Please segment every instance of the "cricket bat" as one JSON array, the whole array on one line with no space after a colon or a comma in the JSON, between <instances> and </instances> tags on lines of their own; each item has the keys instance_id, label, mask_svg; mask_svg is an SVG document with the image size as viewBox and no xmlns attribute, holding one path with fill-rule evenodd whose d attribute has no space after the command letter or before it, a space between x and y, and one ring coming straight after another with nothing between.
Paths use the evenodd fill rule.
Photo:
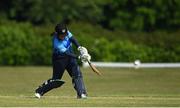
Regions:
<instances>
[{"instance_id":1,"label":"cricket bat","mask_svg":"<svg viewBox=\"0 0 180 108\"><path fill-rule=\"evenodd\" d=\"M98 75L101 76L102 75L99 70L94 66L96 65L93 65L88 59L88 63L91 68L93 71L94 72Z\"/></svg>"}]
</instances>

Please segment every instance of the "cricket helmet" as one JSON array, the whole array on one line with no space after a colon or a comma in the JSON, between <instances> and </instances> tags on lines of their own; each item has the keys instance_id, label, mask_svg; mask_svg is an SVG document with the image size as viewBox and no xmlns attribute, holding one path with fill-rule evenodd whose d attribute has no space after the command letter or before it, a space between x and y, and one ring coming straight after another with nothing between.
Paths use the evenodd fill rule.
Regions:
<instances>
[{"instance_id":1,"label":"cricket helmet","mask_svg":"<svg viewBox=\"0 0 180 108\"><path fill-rule=\"evenodd\" d=\"M68 32L66 25L61 23L60 23L56 25L55 30L59 35L62 35L67 34L67 30Z\"/></svg>"}]
</instances>

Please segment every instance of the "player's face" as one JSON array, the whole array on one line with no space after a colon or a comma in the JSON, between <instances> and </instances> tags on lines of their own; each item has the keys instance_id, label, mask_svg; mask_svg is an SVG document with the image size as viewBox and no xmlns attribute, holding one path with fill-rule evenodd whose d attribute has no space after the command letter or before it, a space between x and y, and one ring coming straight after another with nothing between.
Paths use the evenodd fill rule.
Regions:
<instances>
[{"instance_id":1,"label":"player's face","mask_svg":"<svg viewBox=\"0 0 180 108\"><path fill-rule=\"evenodd\" d=\"M63 40L65 38L66 34L61 34L57 37L61 40Z\"/></svg>"}]
</instances>

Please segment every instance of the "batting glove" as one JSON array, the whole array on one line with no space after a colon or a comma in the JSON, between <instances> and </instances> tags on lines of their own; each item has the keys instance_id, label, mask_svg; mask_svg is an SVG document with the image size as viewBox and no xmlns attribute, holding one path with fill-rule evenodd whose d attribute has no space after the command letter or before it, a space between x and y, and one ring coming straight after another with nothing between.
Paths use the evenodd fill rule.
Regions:
<instances>
[{"instance_id":1,"label":"batting glove","mask_svg":"<svg viewBox=\"0 0 180 108\"><path fill-rule=\"evenodd\" d=\"M88 54L82 54L84 55L80 55L81 62L86 63L86 62L91 60L91 56Z\"/></svg>"},{"instance_id":2,"label":"batting glove","mask_svg":"<svg viewBox=\"0 0 180 108\"><path fill-rule=\"evenodd\" d=\"M86 48L82 46L80 46L79 45L78 50L80 53L80 55L85 55L83 54L87 55L88 53L88 52Z\"/></svg>"}]
</instances>

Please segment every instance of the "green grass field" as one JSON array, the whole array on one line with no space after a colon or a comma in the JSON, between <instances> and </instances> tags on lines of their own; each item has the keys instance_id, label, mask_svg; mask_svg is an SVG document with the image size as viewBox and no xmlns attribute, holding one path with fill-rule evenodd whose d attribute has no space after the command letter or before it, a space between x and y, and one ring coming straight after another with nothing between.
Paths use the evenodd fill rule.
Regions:
<instances>
[{"instance_id":1,"label":"green grass field","mask_svg":"<svg viewBox=\"0 0 180 108\"><path fill-rule=\"evenodd\" d=\"M51 67L0 67L0 106L3 107L35 107L48 107L69 106L73 107L76 106L87 107L85 106L92 107L94 106L99 107L121 107L119 106L127 107L131 106L136 107L141 107L160 106L165 107L172 106L170 107L179 106L180 108L180 68L176 68L170 69L171 68L161 69L133 69L125 68L127 69L113 68L99 68L100 71L102 71L103 75L102 77L97 76L96 74L92 73L90 69L82 69L84 76L84 78L88 92L88 99L80 100L82 99L76 99L76 94L72 86L70 77L68 75L66 71L63 78L66 82L62 87L54 90L46 94L43 98L39 99L34 98L34 91L37 86L47 79L51 77Z\"/></svg>"}]
</instances>

